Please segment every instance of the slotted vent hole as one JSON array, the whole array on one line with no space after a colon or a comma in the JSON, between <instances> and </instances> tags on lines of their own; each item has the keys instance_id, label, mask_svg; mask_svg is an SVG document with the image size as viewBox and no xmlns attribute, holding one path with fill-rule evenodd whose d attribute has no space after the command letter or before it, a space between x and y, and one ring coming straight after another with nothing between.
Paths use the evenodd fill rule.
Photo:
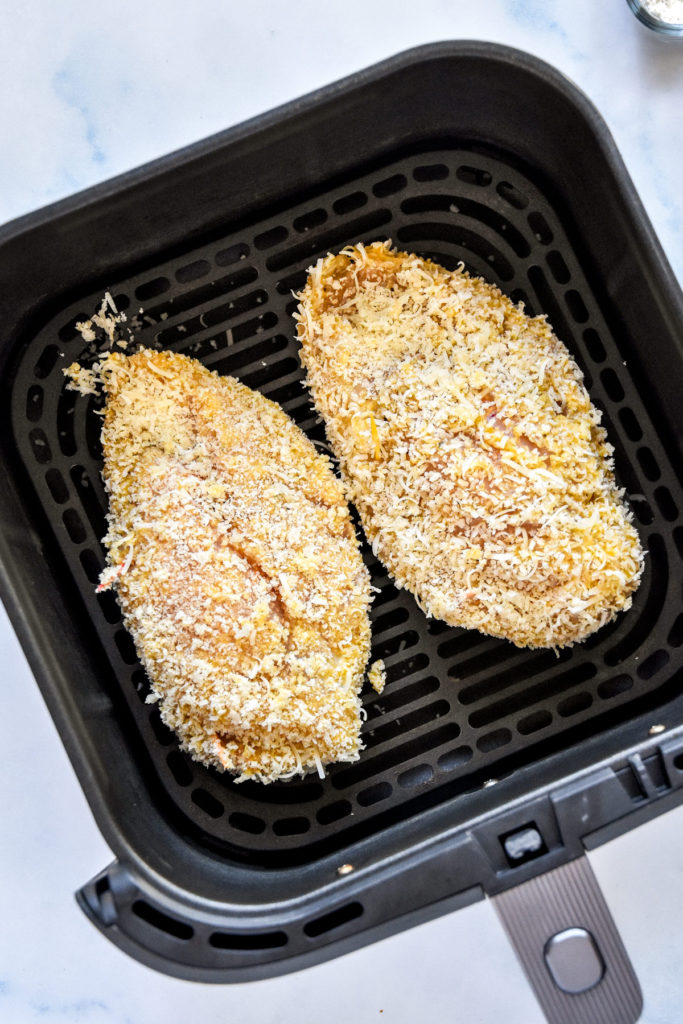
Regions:
<instances>
[{"instance_id":1,"label":"slotted vent hole","mask_svg":"<svg viewBox=\"0 0 683 1024\"><path fill-rule=\"evenodd\" d=\"M347 904L321 916L316 918L304 925L304 933L311 938L317 938L322 935L339 928L361 917L364 911L362 904L356 901Z\"/></svg>"},{"instance_id":2,"label":"slotted vent hole","mask_svg":"<svg viewBox=\"0 0 683 1024\"><path fill-rule=\"evenodd\" d=\"M353 805L347 800L338 800L319 809L316 814L316 819L320 825L328 825L336 822L346 817L352 813Z\"/></svg>"},{"instance_id":3,"label":"slotted vent hole","mask_svg":"<svg viewBox=\"0 0 683 1024\"><path fill-rule=\"evenodd\" d=\"M511 742L512 738L512 734L509 729L503 727L485 734L477 739L476 744L479 750L484 753L490 753L503 747Z\"/></svg>"},{"instance_id":4,"label":"slotted vent hole","mask_svg":"<svg viewBox=\"0 0 683 1024\"><path fill-rule=\"evenodd\" d=\"M683 558L683 527L676 527L673 531L673 536L679 556Z\"/></svg>"},{"instance_id":5,"label":"slotted vent hole","mask_svg":"<svg viewBox=\"0 0 683 1024\"><path fill-rule=\"evenodd\" d=\"M121 621L121 612L117 600L112 592L103 592L95 595L105 620L111 624L116 624Z\"/></svg>"},{"instance_id":6,"label":"slotted vent hole","mask_svg":"<svg viewBox=\"0 0 683 1024\"><path fill-rule=\"evenodd\" d=\"M117 631L114 638L118 649L123 660L128 665L133 665L137 663L138 659L134 644L131 635L124 629Z\"/></svg>"},{"instance_id":7,"label":"slotted vent hole","mask_svg":"<svg viewBox=\"0 0 683 1024\"><path fill-rule=\"evenodd\" d=\"M293 273L285 276L276 282L276 290L278 294L287 296L293 292L297 293L302 290L305 285L307 277L307 273L306 268L301 268ZM286 310L287 316L292 316L298 306L298 300L293 299L290 305L287 306Z\"/></svg>"},{"instance_id":8,"label":"slotted vent hole","mask_svg":"<svg viewBox=\"0 0 683 1024\"><path fill-rule=\"evenodd\" d=\"M454 771L463 767L471 761L473 756L473 749L468 745L461 745L445 753L438 758L437 765L443 771L447 772Z\"/></svg>"},{"instance_id":9,"label":"slotted vent hole","mask_svg":"<svg viewBox=\"0 0 683 1024\"><path fill-rule=\"evenodd\" d=\"M158 706L153 706L149 716L149 721L157 741L163 747L167 747L174 743L174 735L168 727L163 722L160 716Z\"/></svg>"},{"instance_id":10,"label":"slotted vent hole","mask_svg":"<svg viewBox=\"0 0 683 1024\"><path fill-rule=\"evenodd\" d=\"M266 828L266 824L262 819L248 813L235 811L231 813L228 819L229 824L236 830L252 835L259 835L265 832Z\"/></svg>"},{"instance_id":11,"label":"slotted vent hole","mask_svg":"<svg viewBox=\"0 0 683 1024\"><path fill-rule=\"evenodd\" d=\"M63 504L69 499L69 490L60 471L53 467L48 469L45 475L46 482L52 497L57 504Z\"/></svg>"},{"instance_id":12,"label":"slotted vent hole","mask_svg":"<svg viewBox=\"0 0 683 1024\"><path fill-rule=\"evenodd\" d=\"M546 710L540 710L531 714L520 720L517 724L517 728L520 734L525 735L530 735L541 730L546 728L552 724L553 718L552 714Z\"/></svg>"},{"instance_id":13,"label":"slotted vent hole","mask_svg":"<svg viewBox=\"0 0 683 1024\"><path fill-rule=\"evenodd\" d=\"M74 422L76 403L80 396L74 391L63 389L59 397L57 409L57 430L60 449L65 456L72 456L78 451L74 432Z\"/></svg>"},{"instance_id":14,"label":"slotted vent hole","mask_svg":"<svg viewBox=\"0 0 683 1024\"><path fill-rule=\"evenodd\" d=\"M670 659L669 653L664 648L656 651L638 666L637 671L639 678L646 680L650 679L663 668L667 665Z\"/></svg>"},{"instance_id":15,"label":"slotted vent hole","mask_svg":"<svg viewBox=\"0 0 683 1024\"><path fill-rule=\"evenodd\" d=\"M35 428L29 432L29 440L34 457L38 463L45 464L51 461L52 457L51 449L45 432L40 428Z\"/></svg>"},{"instance_id":16,"label":"slotted vent hole","mask_svg":"<svg viewBox=\"0 0 683 1024\"><path fill-rule=\"evenodd\" d=\"M637 458L641 468L647 479L651 481L658 480L661 474L654 455L650 449L642 447L637 450Z\"/></svg>"},{"instance_id":17,"label":"slotted vent hole","mask_svg":"<svg viewBox=\"0 0 683 1024\"><path fill-rule=\"evenodd\" d=\"M103 567L97 555L91 549L85 549L80 552L79 557L87 578L92 585L98 582L100 573Z\"/></svg>"},{"instance_id":18,"label":"slotted vent hole","mask_svg":"<svg viewBox=\"0 0 683 1024\"><path fill-rule=\"evenodd\" d=\"M176 782L182 787L188 786L192 783L193 777L193 772L185 756L178 751L174 750L169 753L167 757L167 763Z\"/></svg>"},{"instance_id":19,"label":"slotted vent hole","mask_svg":"<svg viewBox=\"0 0 683 1024\"><path fill-rule=\"evenodd\" d=\"M85 541L87 536L87 532L77 511L73 508L69 508L64 511L62 518L69 537L73 543L79 545Z\"/></svg>"},{"instance_id":20,"label":"slotted vent hole","mask_svg":"<svg viewBox=\"0 0 683 1024\"><path fill-rule=\"evenodd\" d=\"M259 250L265 250L279 244L287 239L289 232L284 226L277 226L257 235L254 239L254 246Z\"/></svg>"},{"instance_id":21,"label":"slotted vent hole","mask_svg":"<svg viewBox=\"0 0 683 1024\"><path fill-rule=\"evenodd\" d=\"M93 408L93 404L90 404L85 418L85 434L88 453L92 459L99 463L102 458L101 433L102 423L102 418L94 413Z\"/></svg>"},{"instance_id":22,"label":"slotted vent hole","mask_svg":"<svg viewBox=\"0 0 683 1024\"><path fill-rule=\"evenodd\" d=\"M621 407L618 413L620 421L628 439L633 442L641 440L643 433L641 427L635 414L629 407Z\"/></svg>"},{"instance_id":23,"label":"slotted vent hole","mask_svg":"<svg viewBox=\"0 0 683 1024\"><path fill-rule=\"evenodd\" d=\"M379 198L383 198L395 194L404 189L407 185L407 178L402 174L395 174L378 182L374 185L372 190L374 195Z\"/></svg>"},{"instance_id":24,"label":"slotted vent hole","mask_svg":"<svg viewBox=\"0 0 683 1024\"><path fill-rule=\"evenodd\" d=\"M58 337L63 343L67 343L83 336L77 328L75 324L85 322L90 316L84 312L80 312L60 328L57 333Z\"/></svg>"},{"instance_id":25,"label":"slotted vent hole","mask_svg":"<svg viewBox=\"0 0 683 1024\"><path fill-rule=\"evenodd\" d=\"M676 619L670 631L667 641L670 646L676 648L683 644L683 612Z\"/></svg>"},{"instance_id":26,"label":"slotted vent hole","mask_svg":"<svg viewBox=\"0 0 683 1024\"><path fill-rule=\"evenodd\" d=\"M238 933L212 932L209 937L209 944L216 949L239 951L257 951L280 948L286 945L288 941L288 937L286 933L280 930L276 931L253 933Z\"/></svg>"},{"instance_id":27,"label":"slotted vent hole","mask_svg":"<svg viewBox=\"0 0 683 1024\"><path fill-rule=\"evenodd\" d=\"M357 795L357 799L359 804L364 807L370 806L386 799L392 795L393 789L390 783L385 781L377 783L360 791Z\"/></svg>"},{"instance_id":28,"label":"slotted vent hole","mask_svg":"<svg viewBox=\"0 0 683 1024\"><path fill-rule=\"evenodd\" d=\"M188 923L183 922L164 913L143 900L139 899L133 902L131 909L136 916L158 930L179 940L188 941L194 937L194 929Z\"/></svg>"},{"instance_id":29,"label":"slotted vent hole","mask_svg":"<svg viewBox=\"0 0 683 1024\"><path fill-rule=\"evenodd\" d=\"M537 241L545 245L550 244L553 240L553 234L551 229L546 220L540 212L535 211L528 215L528 223Z\"/></svg>"},{"instance_id":30,"label":"slotted vent hole","mask_svg":"<svg viewBox=\"0 0 683 1024\"><path fill-rule=\"evenodd\" d=\"M334 212L339 215L345 215L354 211L364 206L369 201L366 193L362 191L356 191L342 197L334 202L333 207Z\"/></svg>"},{"instance_id":31,"label":"slotted vent hole","mask_svg":"<svg viewBox=\"0 0 683 1024\"><path fill-rule=\"evenodd\" d=\"M639 590L639 617L631 616L631 628L616 644L603 654L605 664L611 667L617 665L631 655L648 639L659 619L669 582L669 568L664 541L660 535L654 533L649 536L645 545L649 553L649 572L641 584L640 590L645 592L642 597Z\"/></svg>"},{"instance_id":32,"label":"slotted vent hole","mask_svg":"<svg viewBox=\"0 0 683 1024\"><path fill-rule=\"evenodd\" d=\"M592 328L588 328L583 333L583 340L590 358L595 362L600 363L606 360L607 354L601 339L597 331Z\"/></svg>"},{"instance_id":33,"label":"slotted vent hole","mask_svg":"<svg viewBox=\"0 0 683 1024\"><path fill-rule=\"evenodd\" d=\"M139 668L132 673L131 680L133 689L141 703L146 705L146 699L151 691L149 681L143 669Z\"/></svg>"},{"instance_id":34,"label":"slotted vent hole","mask_svg":"<svg viewBox=\"0 0 683 1024\"><path fill-rule=\"evenodd\" d=\"M222 803L213 795L203 788L200 787L192 790L191 796L192 802L213 819L220 818L223 814L225 809Z\"/></svg>"},{"instance_id":35,"label":"slotted vent hole","mask_svg":"<svg viewBox=\"0 0 683 1024\"><path fill-rule=\"evenodd\" d=\"M411 789L420 786L427 785L432 779L434 775L433 768L427 764L421 764L399 774L397 781L399 786L404 789Z\"/></svg>"},{"instance_id":36,"label":"slotted vent hole","mask_svg":"<svg viewBox=\"0 0 683 1024\"><path fill-rule=\"evenodd\" d=\"M648 526L652 524L654 520L654 514L646 498L642 495L637 495L631 494L629 498L630 504L640 524L644 526Z\"/></svg>"},{"instance_id":37,"label":"slotted vent hole","mask_svg":"<svg viewBox=\"0 0 683 1024\"><path fill-rule=\"evenodd\" d=\"M175 278L180 283L188 283L201 278L207 275L211 269L210 263L204 259L199 259L179 268L175 272Z\"/></svg>"},{"instance_id":38,"label":"slotted vent hole","mask_svg":"<svg viewBox=\"0 0 683 1024\"><path fill-rule=\"evenodd\" d=\"M578 291L572 289L566 292L565 299L570 312L576 323L581 324L586 323L589 318L589 314L582 297Z\"/></svg>"},{"instance_id":39,"label":"slotted vent hole","mask_svg":"<svg viewBox=\"0 0 683 1024\"><path fill-rule=\"evenodd\" d=\"M43 350L34 367L34 376L39 379L44 379L48 377L54 368L59 357L59 348L53 344L49 344Z\"/></svg>"},{"instance_id":40,"label":"slotted vent hole","mask_svg":"<svg viewBox=\"0 0 683 1024\"><path fill-rule=\"evenodd\" d=\"M160 276L153 279L138 286L135 290L135 298L141 302L144 302L157 297L165 293L170 289L171 285L170 279L164 276Z\"/></svg>"},{"instance_id":41,"label":"slotted vent hole","mask_svg":"<svg viewBox=\"0 0 683 1024\"><path fill-rule=\"evenodd\" d=\"M616 373L613 369L609 368L601 371L600 378L607 394L610 399L615 402L621 402L624 398L624 391L620 381Z\"/></svg>"},{"instance_id":42,"label":"slotted vent hole","mask_svg":"<svg viewBox=\"0 0 683 1024\"><path fill-rule=\"evenodd\" d=\"M632 689L633 683L632 677L627 674L622 673L600 683L598 687L598 695L603 699L609 700L622 695Z\"/></svg>"},{"instance_id":43,"label":"slotted vent hole","mask_svg":"<svg viewBox=\"0 0 683 1024\"><path fill-rule=\"evenodd\" d=\"M549 285L546 275L540 266L534 265L528 269L529 280L537 296L542 310L547 315L557 337L572 349L573 346L574 333L558 301L554 289Z\"/></svg>"},{"instance_id":44,"label":"slotted vent hole","mask_svg":"<svg viewBox=\"0 0 683 1024\"><path fill-rule=\"evenodd\" d=\"M303 816L292 816L294 817L283 818L275 821L273 825L273 831L275 835L284 836L302 835L309 831L311 826L309 819Z\"/></svg>"},{"instance_id":45,"label":"slotted vent hole","mask_svg":"<svg viewBox=\"0 0 683 1024\"><path fill-rule=\"evenodd\" d=\"M505 181L500 181L496 187L496 191L506 202L517 210L525 209L529 204L528 198L516 187L509 182Z\"/></svg>"},{"instance_id":46,"label":"slotted vent hole","mask_svg":"<svg viewBox=\"0 0 683 1024\"><path fill-rule=\"evenodd\" d=\"M593 702L592 696L585 691L580 693L571 695L559 703L557 707L557 713L562 718L567 718L583 712L590 708Z\"/></svg>"},{"instance_id":47,"label":"slotted vent hole","mask_svg":"<svg viewBox=\"0 0 683 1024\"><path fill-rule=\"evenodd\" d=\"M570 272L561 253L555 249L546 254L546 261L553 277L558 284L566 284L570 279Z\"/></svg>"},{"instance_id":48,"label":"slotted vent hole","mask_svg":"<svg viewBox=\"0 0 683 1024\"><path fill-rule=\"evenodd\" d=\"M486 187L492 183L492 175L485 169L467 165L460 165L456 171L456 177L461 181L474 186L481 187Z\"/></svg>"},{"instance_id":49,"label":"slotted vent hole","mask_svg":"<svg viewBox=\"0 0 683 1024\"><path fill-rule=\"evenodd\" d=\"M516 305L521 304L527 316L533 317L536 313L536 309L525 291L520 288L512 290L510 297L511 301Z\"/></svg>"},{"instance_id":50,"label":"slotted vent hole","mask_svg":"<svg viewBox=\"0 0 683 1024\"><path fill-rule=\"evenodd\" d=\"M71 479L82 506L97 538L101 538L106 532L106 521L105 512L93 487L89 474L83 466L77 465L71 469Z\"/></svg>"},{"instance_id":51,"label":"slotted vent hole","mask_svg":"<svg viewBox=\"0 0 683 1024\"><path fill-rule=\"evenodd\" d=\"M669 522L675 521L678 517L678 509L670 492L667 488L662 486L655 489L655 499L660 511L665 519Z\"/></svg>"},{"instance_id":52,"label":"slotted vent hole","mask_svg":"<svg viewBox=\"0 0 683 1024\"><path fill-rule=\"evenodd\" d=\"M419 182L426 182L439 180L443 180L449 176L449 169L444 163L436 163L438 164L422 165L414 168L413 173L414 179Z\"/></svg>"},{"instance_id":53,"label":"slotted vent hole","mask_svg":"<svg viewBox=\"0 0 683 1024\"><path fill-rule=\"evenodd\" d=\"M214 259L216 264L221 267L231 265L239 261L246 259L249 254L249 246L245 243L238 243L220 250L216 253Z\"/></svg>"},{"instance_id":54,"label":"slotted vent hole","mask_svg":"<svg viewBox=\"0 0 683 1024\"><path fill-rule=\"evenodd\" d=\"M321 225L327 221L328 217L327 211L322 208L318 208L300 216L294 220L293 225L296 232L303 233L307 232Z\"/></svg>"},{"instance_id":55,"label":"slotted vent hole","mask_svg":"<svg viewBox=\"0 0 683 1024\"><path fill-rule=\"evenodd\" d=\"M379 636L383 633L395 628L404 623L409 619L409 611L403 607L397 607L386 613L373 619L373 632L375 636Z\"/></svg>"},{"instance_id":56,"label":"slotted vent hole","mask_svg":"<svg viewBox=\"0 0 683 1024\"><path fill-rule=\"evenodd\" d=\"M43 406L44 392L42 387L38 385L31 385L27 391L26 410L26 417L28 421L33 423L38 422L41 418L43 410Z\"/></svg>"}]
</instances>

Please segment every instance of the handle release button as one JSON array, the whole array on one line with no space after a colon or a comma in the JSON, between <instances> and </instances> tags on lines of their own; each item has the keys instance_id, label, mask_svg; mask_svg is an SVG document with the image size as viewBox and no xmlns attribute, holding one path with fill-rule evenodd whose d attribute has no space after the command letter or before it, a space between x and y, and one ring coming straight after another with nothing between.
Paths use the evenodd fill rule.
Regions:
<instances>
[{"instance_id":1,"label":"handle release button","mask_svg":"<svg viewBox=\"0 0 683 1024\"><path fill-rule=\"evenodd\" d=\"M605 965L597 945L592 935L585 928L573 927L559 932L552 936L546 944L544 951L545 962L553 980L558 987L565 992L574 994L583 992L595 986L603 977Z\"/></svg>"}]
</instances>

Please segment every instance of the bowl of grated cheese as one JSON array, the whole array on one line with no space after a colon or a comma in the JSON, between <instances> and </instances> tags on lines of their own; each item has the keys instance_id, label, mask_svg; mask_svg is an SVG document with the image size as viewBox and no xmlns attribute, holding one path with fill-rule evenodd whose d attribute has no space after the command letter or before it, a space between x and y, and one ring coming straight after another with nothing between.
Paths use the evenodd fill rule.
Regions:
<instances>
[{"instance_id":1,"label":"bowl of grated cheese","mask_svg":"<svg viewBox=\"0 0 683 1024\"><path fill-rule=\"evenodd\" d=\"M683 0L627 0L628 4L639 21L648 28L661 35L671 38L683 38Z\"/></svg>"}]
</instances>

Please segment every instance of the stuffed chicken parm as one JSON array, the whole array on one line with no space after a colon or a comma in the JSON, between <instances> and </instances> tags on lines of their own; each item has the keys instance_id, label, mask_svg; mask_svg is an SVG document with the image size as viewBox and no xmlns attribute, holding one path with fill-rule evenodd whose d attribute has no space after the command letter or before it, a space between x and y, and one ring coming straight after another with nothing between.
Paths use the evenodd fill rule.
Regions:
<instances>
[{"instance_id":1,"label":"stuffed chicken parm","mask_svg":"<svg viewBox=\"0 0 683 1024\"><path fill-rule=\"evenodd\" d=\"M454 273L417 256L392 250L388 242L354 246L319 261L310 271L297 314L301 354L314 400L340 464L349 499L355 503L373 552L388 567L398 585L411 591L428 615L529 647L563 647L585 638L630 605L642 571L643 553L628 510L613 477L612 450L574 362L543 317L530 318L495 287L458 269Z\"/></svg>"},{"instance_id":2,"label":"stuffed chicken parm","mask_svg":"<svg viewBox=\"0 0 683 1024\"><path fill-rule=\"evenodd\" d=\"M101 576L100 589L113 586L165 723L178 734L182 747L200 762L268 783L337 761L355 761L360 751L360 691L370 650L370 585L342 489L327 460L277 405L230 377L221 377L183 355L143 350L131 356L116 353L106 356L94 370L68 369L73 385L89 391L99 383L106 396L102 433L105 484L109 499L107 546L109 564Z\"/></svg>"}]
</instances>

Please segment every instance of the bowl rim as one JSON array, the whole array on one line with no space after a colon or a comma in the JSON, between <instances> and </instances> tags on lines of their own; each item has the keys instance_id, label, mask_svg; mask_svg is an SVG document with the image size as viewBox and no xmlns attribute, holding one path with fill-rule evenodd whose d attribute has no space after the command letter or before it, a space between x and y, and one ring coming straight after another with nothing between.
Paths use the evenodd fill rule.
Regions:
<instances>
[{"instance_id":1,"label":"bowl rim","mask_svg":"<svg viewBox=\"0 0 683 1024\"><path fill-rule=\"evenodd\" d=\"M683 37L683 22L679 23L668 22L653 14L648 10L642 0L627 0L628 4L635 16L644 26L661 35L672 37Z\"/></svg>"}]
</instances>

